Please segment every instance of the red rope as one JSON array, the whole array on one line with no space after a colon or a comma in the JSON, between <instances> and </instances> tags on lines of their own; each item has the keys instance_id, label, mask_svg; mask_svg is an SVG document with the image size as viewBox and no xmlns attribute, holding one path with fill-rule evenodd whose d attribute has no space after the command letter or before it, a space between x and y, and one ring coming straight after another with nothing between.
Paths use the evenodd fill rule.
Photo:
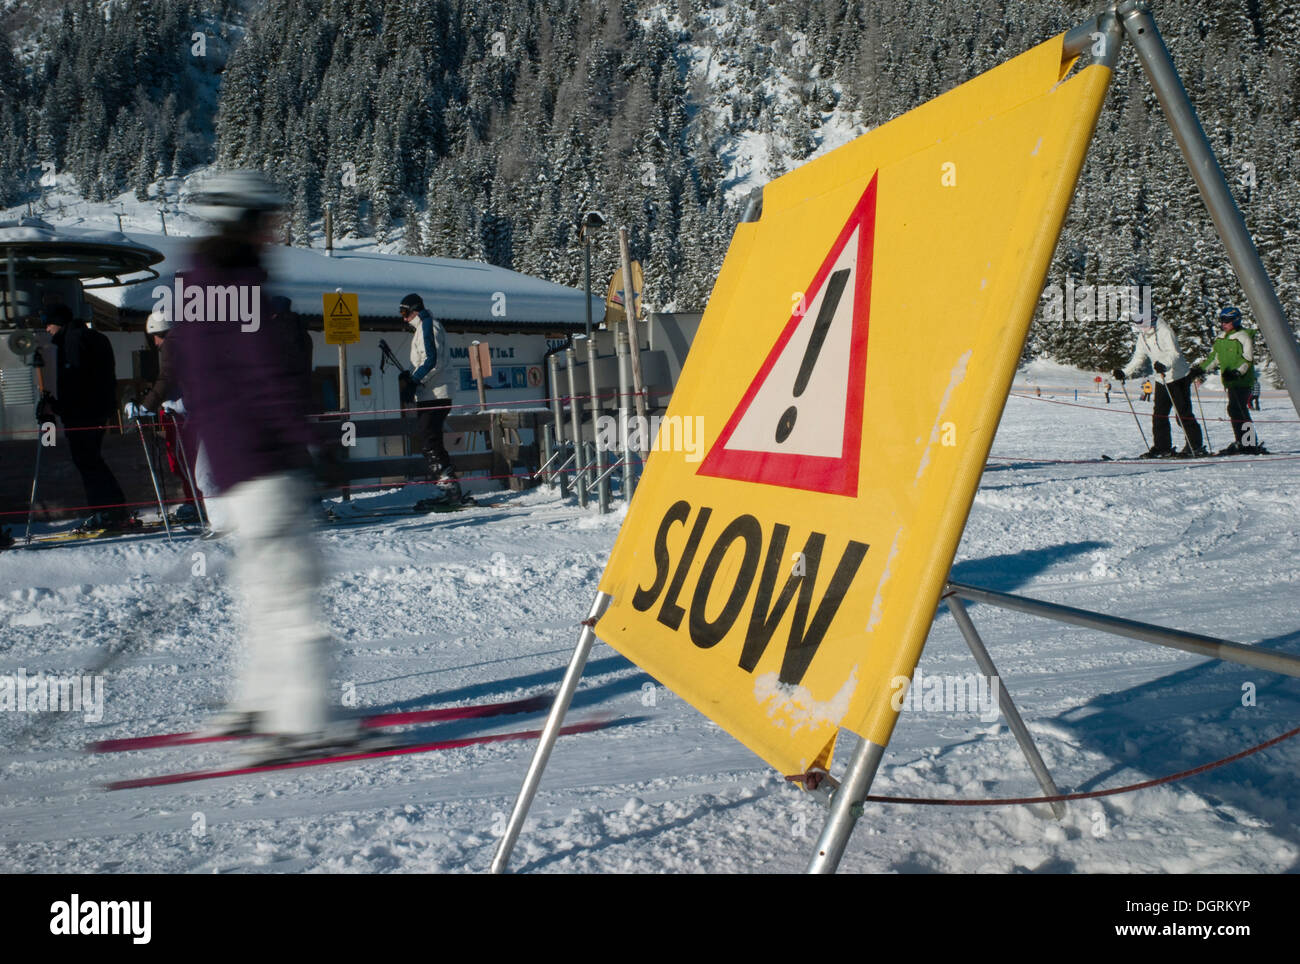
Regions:
<instances>
[{"instance_id":1,"label":"red rope","mask_svg":"<svg viewBox=\"0 0 1300 964\"><path fill-rule=\"evenodd\" d=\"M954 799L868 795L863 802L945 806L1004 806L1062 802L1098 798L1126 793L1183 780L1245 758L1300 734L1300 726L1269 740L1227 757L1187 770L1139 783L1103 790L1035 797L975 799Z\"/></svg>"},{"instance_id":2,"label":"red rope","mask_svg":"<svg viewBox=\"0 0 1300 964\"><path fill-rule=\"evenodd\" d=\"M1073 402L1050 398L1011 392L1008 397L1024 398L1028 400L1081 408L1122 415L1123 407L1118 407L1089 405L1077 402ZM1285 424L1300 423L1300 419L1263 419L1254 418L1250 420L1257 424ZM1220 417L1211 418L1207 417L1204 421L1231 422L1231 419ZM1177 419L1176 413L1172 412L1162 418L1170 420Z\"/></svg>"}]
</instances>

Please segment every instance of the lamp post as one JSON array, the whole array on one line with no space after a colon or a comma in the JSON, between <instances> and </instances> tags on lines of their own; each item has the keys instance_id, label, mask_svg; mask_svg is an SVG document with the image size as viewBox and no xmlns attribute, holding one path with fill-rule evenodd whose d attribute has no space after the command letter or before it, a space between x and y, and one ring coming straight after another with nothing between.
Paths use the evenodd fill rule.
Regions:
<instances>
[{"instance_id":1,"label":"lamp post","mask_svg":"<svg viewBox=\"0 0 1300 964\"><path fill-rule=\"evenodd\" d=\"M597 211L587 211L579 223L579 238L584 242L585 250L585 263L584 272L586 303L586 336L590 340L592 336L591 287L591 235L602 229L607 220Z\"/></svg>"}]
</instances>

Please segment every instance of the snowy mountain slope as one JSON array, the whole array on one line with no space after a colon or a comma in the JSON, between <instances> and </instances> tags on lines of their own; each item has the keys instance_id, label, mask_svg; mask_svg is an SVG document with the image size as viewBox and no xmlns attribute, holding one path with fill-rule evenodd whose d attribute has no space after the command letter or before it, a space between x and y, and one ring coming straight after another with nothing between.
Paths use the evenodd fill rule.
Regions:
<instances>
[{"instance_id":1,"label":"snowy mountain slope","mask_svg":"<svg viewBox=\"0 0 1300 964\"><path fill-rule=\"evenodd\" d=\"M78 751L87 740L192 727L220 700L238 636L225 575L228 545L153 541L0 554L0 672L75 672L124 630L145 629L137 648L107 673L104 721L61 715L41 737L29 732L47 718L0 713L0 870L153 871L483 871L533 748L524 742L168 788L105 793L95 788L106 780L224 763L231 750L206 748L89 757ZM1043 398L1016 384L953 571L959 580L1300 654L1300 426L1285 400L1266 396L1259 432L1276 457L1158 464L1050 462L1138 452L1137 430L1123 401L1051 389L1042 371ZM363 709L395 709L519 697L555 688L619 524L539 491L452 516L406 517L323 532L331 572L322 610L341 644L340 682L353 682ZM824 812L721 731L602 644L594 652L570 719L614 716L618 726L560 740L513 867L533 871L794 871L806 862ZM845 856L844 870L881 872L1273 872L1297 869L1297 741L1186 781L1073 805L1059 825L1034 808L977 809L869 804ZM1300 686L1291 680L981 606L970 610L1062 790L1091 790L1148 780L1226 756L1298 725ZM1032 795L1038 790L1003 722L983 723L973 714L915 710L901 718L874 790L879 794L975 798ZM940 613L921 662L923 674L975 671L950 615ZM493 732L539 725L541 714L488 721ZM425 732L479 733L481 725L458 722ZM192 579L193 553L207 552L207 577ZM1223 397L1204 392L1208 415L1221 416ZM1091 376L1055 369L1055 384ZM1226 442L1226 425L1212 421L1210 437ZM1255 705L1242 705L1247 683L1255 685Z\"/></svg>"}]
</instances>

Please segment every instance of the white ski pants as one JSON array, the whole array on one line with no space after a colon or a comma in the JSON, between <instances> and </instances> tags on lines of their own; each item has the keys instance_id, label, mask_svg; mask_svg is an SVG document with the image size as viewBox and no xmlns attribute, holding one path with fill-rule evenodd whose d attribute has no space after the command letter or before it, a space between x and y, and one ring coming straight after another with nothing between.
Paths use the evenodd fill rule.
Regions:
<instances>
[{"instance_id":1,"label":"white ski pants","mask_svg":"<svg viewBox=\"0 0 1300 964\"><path fill-rule=\"evenodd\" d=\"M259 730L288 734L309 734L323 729L333 716L328 691L332 667L333 641L319 621L317 591L323 574L308 508L312 488L304 476L285 472L240 483L222 495L223 508L234 529L235 577L243 596L248 659L237 686L234 709L260 713Z\"/></svg>"}]
</instances>

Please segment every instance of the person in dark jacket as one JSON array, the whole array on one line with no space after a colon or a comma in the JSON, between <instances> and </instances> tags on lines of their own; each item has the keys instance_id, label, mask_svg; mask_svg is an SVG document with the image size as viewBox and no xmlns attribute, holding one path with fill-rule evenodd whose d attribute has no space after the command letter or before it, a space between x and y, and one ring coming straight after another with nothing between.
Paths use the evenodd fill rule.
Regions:
<instances>
[{"instance_id":1,"label":"person in dark jacket","mask_svg":"<svg viewBox=\"0 0 1300 964\"><path fill-rule=\"evenodd\" d=\"M130 522L124 493L101 453L106 427L115 416L117 406L115 364L111 343L103 334L90 328L63 303L47 305L44 316L57 353L57 374L55 394L42 400L41 420L48 412L61 418L72 460L82 479L87 504L93 511L84 528L119 528Z\"/></svg>"},{"instance_id":2,"label":"person in dark jacket","mask_svg":"<svg viewBox=\"0 0 1300 964\"><path fill-rule=\"evenodd\" d=\"M309 519L311 449L319 441L310 421L300 333L284 318L273 318L260 251L272 236L274 218L284 203L278 191L261 172L239 171L215 177L194 199L198 213L218 226L216 233L199 243L193 265L177 279L186 293L184 311L177 308L172 336L189 420L207 459L236 543L236 573L244 598L245 636L250 654L228 709L208 726L208 732L246 732L261 738L250 744L255 756L286 756L357 742L357 725L344 719L328 696L334 644L321 622L317 593L323 572Z\"/></svg>"}]
</instances>

